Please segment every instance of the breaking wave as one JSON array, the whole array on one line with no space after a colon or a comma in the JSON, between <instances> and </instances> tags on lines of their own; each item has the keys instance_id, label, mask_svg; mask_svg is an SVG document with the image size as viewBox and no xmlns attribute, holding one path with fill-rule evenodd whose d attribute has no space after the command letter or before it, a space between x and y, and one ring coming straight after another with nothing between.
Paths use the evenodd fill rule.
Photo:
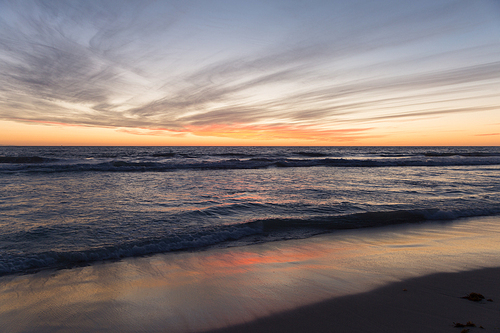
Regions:
<instances>
[{"instance_id":1,"label":"breaking wave","mask_svg":"<svg viewBox=\"0 0 500 333\"><path fill-rule=\"evenodd\" d=\"M357 168L386 167L418 167L451 166L481 166L500 165L500 157L481 157L462 159L444 159L440 158L414 159L356 159L334 158L317 158L313 159L303 158L272 158L266 157L243 159L232 158L215 161L188 161L184 159L195 159L196 157L184 157L180 160L173 160L167 156L162 156L165 160L112 160L100 163L94 160L86 161L73 161L69 162L60 160L43 158L35 156L29 157L0 157L0 163L4 164L0 168L0 172L4 173L21 172L148 172L162 172L180 170L214 170L247 169L280 168L295 167L299 168L310 167L353 167Z\"/></svg>"},{"instance_id":2,"label":"breaking wave","mask_svg":"<svg viewBox=\"0 0 500 333\"><path fill-rule=\"evenodd\" d=\"M106 246L78 251L48 251L27 255L0 253L0 275L31 273L46 269L60 269L86 265L98 261L116 260L131 257L142 256L175 251L200 250L213 246L227 247L283 240L305 238L320 234L339 230L378 227L400 224L407 224L428 221L435 221L452 220L463 217L494 215L500 214L500 208L495 209L487 209L444 211L437 209L403 210L357 213L344 215L322 216L315 216L307 218L275 218L254 220L239 224L200 228L199 230L165 235L161 237L142 239L111 246ZM20 235L15 236L19 238L28 238L35 242L37 237L42 237L49 230L37 230Z\"/></svg>"}]
</instances>

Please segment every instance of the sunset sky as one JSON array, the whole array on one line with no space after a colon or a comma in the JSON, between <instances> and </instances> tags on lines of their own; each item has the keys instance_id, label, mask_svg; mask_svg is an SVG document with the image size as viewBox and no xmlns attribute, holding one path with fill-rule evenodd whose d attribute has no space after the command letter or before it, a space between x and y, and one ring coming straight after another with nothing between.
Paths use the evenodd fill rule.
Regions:
<instances>
[{"instance_id":1,"label":"sunset sky","mask_svg":"<svg viewBox=\"0 0 500 333\"><path fill-rule=\"evenodd\" d=\"M0 145L500 145L500 1L496 0L407 0L333 0L321 1L267 0L189 1L0 1Z\"/></svg>"}]
</instances>

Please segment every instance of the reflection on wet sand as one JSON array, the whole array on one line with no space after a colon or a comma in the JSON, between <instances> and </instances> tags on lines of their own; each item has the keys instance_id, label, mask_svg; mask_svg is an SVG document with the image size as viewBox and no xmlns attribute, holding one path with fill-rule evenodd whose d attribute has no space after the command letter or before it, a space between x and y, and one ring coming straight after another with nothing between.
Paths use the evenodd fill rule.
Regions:
<instances>
[{"instance_id":1,"label":"reflection on wet sand","mask_svg":"<svg viewBox=\"0 0 500 333\"><path fill-rule=\"evenodd\" d=\"M3 332L44 332L48 331L97 332L183 332L222 327L334 297L369 290L389 282L436 272L449 272L485 267L500 266L500 219L496 217L485 217L445 224L427 224L367 230L348 231L306 239L188 253L171 253L65 270L40 272L36 274L14 277L3 277L0 281L0 324Z\"/></svg>"}]
</instances>

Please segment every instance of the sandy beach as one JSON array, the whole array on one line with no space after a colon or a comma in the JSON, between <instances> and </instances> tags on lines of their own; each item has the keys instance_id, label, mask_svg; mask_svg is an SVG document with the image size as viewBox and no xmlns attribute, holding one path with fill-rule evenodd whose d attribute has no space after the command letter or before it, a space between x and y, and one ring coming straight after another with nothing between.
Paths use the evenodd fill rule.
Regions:
<instances>
[{"instance_id":1,"label":"sandy beach","mask_svg":"<svg viewBox=\"0 0 500 333\"><path fill-rule=\"evenodd\" d=\"M243 324L218 330L210 331L214 333L235 332L416 332L460 332L464 330L474 331L496 332L500 331L500 286L498 282L500 275L500 267L456 273L441 273L402 281L365 293L335 298L316 304L289 311ZM485 295L485 299L477 302L461 298L472 291Z\"/></svg>"},{"instance_id":2,"label":"sandy beach","mask_svg":"<svg viewBox=\"0 0 500 333\"><path fill-rule=\"evenodd\" d=\"M228 248L215 248L204 251L172 253L98 264L77 268L39 272L31 275L5 276L0 279L0 332L200 332L214 330L226 332L460 332L465 329L494 332L500 330L500 289L498 283L500 272L500 218L484 217L445 223L430 223L338 232L300 240L292 240ZM479 303L460 298L471 292L481 293L487 298ZM456 328L453 323L473 322L477 327Z\"/></svg>"}]
</instances>

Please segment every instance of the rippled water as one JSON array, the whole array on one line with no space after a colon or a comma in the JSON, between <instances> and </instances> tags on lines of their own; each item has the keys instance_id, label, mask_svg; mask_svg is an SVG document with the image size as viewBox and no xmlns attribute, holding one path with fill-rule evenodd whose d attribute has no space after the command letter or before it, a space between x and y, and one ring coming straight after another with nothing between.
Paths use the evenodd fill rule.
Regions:
<instances>
[{"instance_id":1,"label":"rippled water","mask_svg":"<svg viewBox=\"0 0 500 333\"><path fill-rule=\"evenodd\" d=\"M179 250L194 250L212 246L233 246L293 238L300 238L340 229L369 227L400 223L412 223L428 220L450 220L466 216L495 215L500 213L500 148L496 147L182 147L0 147L0 274L24 273L51 267L69 267L95 261Z\"/></svg>"}]
</instances>

